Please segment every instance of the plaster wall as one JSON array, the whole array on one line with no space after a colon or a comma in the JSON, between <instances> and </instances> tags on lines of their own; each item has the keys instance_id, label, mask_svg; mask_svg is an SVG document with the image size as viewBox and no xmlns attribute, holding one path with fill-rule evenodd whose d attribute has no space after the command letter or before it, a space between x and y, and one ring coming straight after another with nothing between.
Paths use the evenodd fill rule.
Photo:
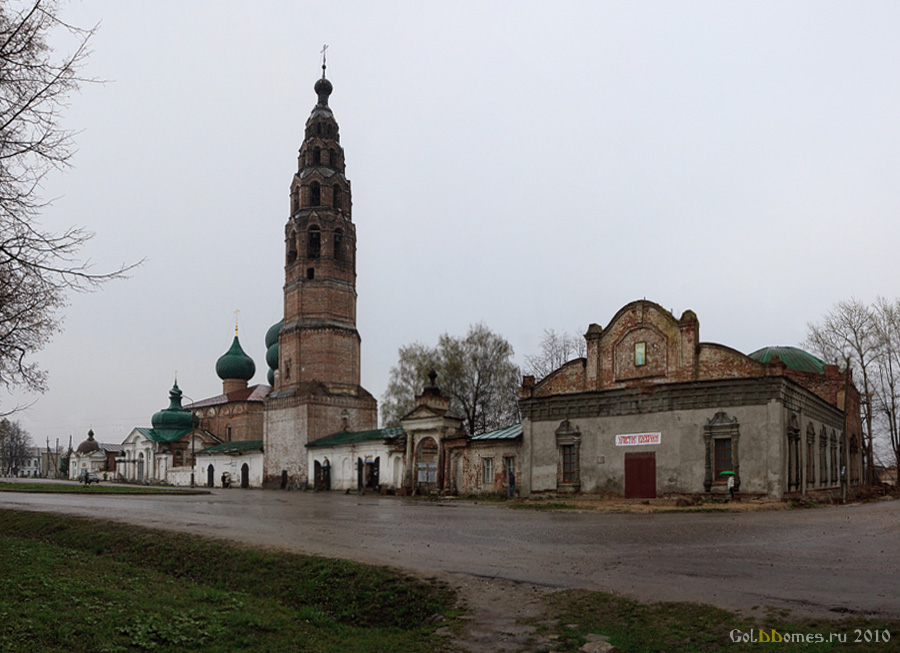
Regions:
<instances>
[{"instance_id":1,"label":"plaster wall","mask_svg":"<svg viewBox=\"0 0 900 653\"><path fill-rule=\"evenodd\" d=\"M382 488L399 488L402 481L402 472L397 480L393 471L399 466L402 470L404 453L395 451L392 446L377 441L367 443L365 442L350 446L330 447L317 447L309 449L308 469L313 470L316 462L323 464L327 458L330 470L330 486L332 490L358 490L357 464L359 460L379 460L379 483Z\"/></svg>"},{"instance_id":2,"label":"plaster wall","mask_svg":"<svg viewBox=\"0 0 900 653\"><path fill-rule=\"evenodd\" d=\"M767 445L771 426L768 405L728 407L714 410L705 409L574 419L569 422L580 431L579 464L581 491L623 494L625 490L625 453L655 452L657 494L704 492L706 453L704 425L723 409L731 419L736 417L740 426L739 449L740 476L743 480L742 491L757 493L769 493L769 468L777 468L778 457L771 459ZM556 435L559 422L539 422L530 425L532 469L529 492L556 491L560 459ZM616 446L616 435L660 433L659 445Z\"/></svg>"}]
</instances>

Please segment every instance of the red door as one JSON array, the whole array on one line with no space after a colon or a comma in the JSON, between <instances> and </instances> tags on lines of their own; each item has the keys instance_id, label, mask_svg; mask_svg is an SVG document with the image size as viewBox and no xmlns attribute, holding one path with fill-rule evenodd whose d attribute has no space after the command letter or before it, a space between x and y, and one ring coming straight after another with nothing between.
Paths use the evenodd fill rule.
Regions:
<instances>
[{"instance_id":1,"label":"red door","mask_svg":"<svg viewBox=\"0 0 900 653\"><path fill-rule=\"evenodd\" d=\"M625 453L625 498L656 498L655 452L642 452L640 453Z\"/></svg>"}]
</instances>

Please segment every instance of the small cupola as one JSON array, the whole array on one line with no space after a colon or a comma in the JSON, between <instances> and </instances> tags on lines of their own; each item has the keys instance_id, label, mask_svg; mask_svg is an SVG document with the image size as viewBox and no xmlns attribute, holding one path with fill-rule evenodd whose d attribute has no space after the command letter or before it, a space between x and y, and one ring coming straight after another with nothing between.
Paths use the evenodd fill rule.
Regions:
<instances>
[{"instance_id":1,"label":"small cupola","mask_svg":"<svg viewBox=\"0 0 900 653\"><path fill-rule=\"evenodd\" d=\"M79 455L88 455L100 449L98 442L94 438L94 433L91 428L88 432L88 438L79 445L76 451Z\"/></svg>"},{"instance_id":2,"label":"small cupola","mask_svg":"<svg viewBox=\"0 0 900 653\"><path fill-rule=\"evenodd\" d=\"M168 408L161 410L154 414L151 420L152 427L157 430L192 429L194 425L194 421L192 412L182 407L182 392L178 386L176 380L169 392L170 404Z\"/></svg>"}]
</instances>

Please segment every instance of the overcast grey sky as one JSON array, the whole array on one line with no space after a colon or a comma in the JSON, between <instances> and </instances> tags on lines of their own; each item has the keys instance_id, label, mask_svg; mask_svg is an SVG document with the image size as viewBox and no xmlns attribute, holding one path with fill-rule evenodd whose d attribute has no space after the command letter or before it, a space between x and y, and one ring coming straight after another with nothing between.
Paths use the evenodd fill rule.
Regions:
<instances>
[{"instance_id":1,"label":"overcast grey sky","mask_svg":"<svg viewBox=\"0 0 900 653\"><path fill-rule=\"evenodd\" d=\"M536 350L544 328L583 333L592 321L604 326L623 304L646 297L679 314L688 307L698 314L702 339L750 352L762 346L801 343L807 326L841 298L896 297L900 161L900 4L893 2L245 2L84 0L65 6L63 17L81 27L101 23L85 73L110 82L83 87L63 121L79 131L74 168L49 178L44 196L58 198L43 218L47 228L83 225L97 234L85 252L100 270L147 258L130 280L111 284L96 294L72 296L63 332L36 358L50 372L50 391L17 417L42 446L47 438L80 441L91 426L101 441L117 442L165 405L175 372L186 395L197 400L222 392L213 366L231 343L235 309L240 309L240 341L258 365L253 383L265 383L264 333L282 315L283 231L289 210L288 193L306 118L314 105L322 43L329 44L328 76L335 87L330 102L341 128L358 236L358 327L362 337L362 384L380 399L400 345L416 341L433 344L441 332L460 334L480 320L513 343L519 363ZM31 399L3 395L0 408Z\"/></svg>"}]
</instances>

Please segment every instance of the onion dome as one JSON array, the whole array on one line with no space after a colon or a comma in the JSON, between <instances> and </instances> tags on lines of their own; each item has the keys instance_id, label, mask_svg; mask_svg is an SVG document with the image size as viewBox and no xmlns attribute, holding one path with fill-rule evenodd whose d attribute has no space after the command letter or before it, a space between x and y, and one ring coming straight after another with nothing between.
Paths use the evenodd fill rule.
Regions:
<instances>
[{"instance_id":1,"label":"onion dome","mask_svg":"<svg viewBox=\"0 0 900 653\"><path fill-rule=\"evenodd\" d=\"M99 444L94 438L94 433L91 428L88 432L88 439L79 444L79 445L76 451L78 455L88 455L100 449Z\"/></svg>"},{"instance_id":2,"label":"onion dome","mask_svg":"<svg viewBox=\"0 0 900 653\"><path fill-rule=\"evenodd\" d=\"M169 392L170 404L168 408L159 411L153 415L151 422L153 429L190 429L194 427L193 419L193 415L190 410L184 409L181 404L182 396L182 392L177 385L177 380Z\"/></svg>"},{"instance_id":3,"label":"onion dome","mask_svg":"<svg viewBox=\"0 0 900 653\"><path fill-rule=\"evenodd\" d=\"M265 345L268 350L272 345L277 344L280 331L284 321L280 321L272 326L267 330L265 337Z\"/></svg>"},{"instance_id":4,"label":"onion dome","mask_svg":"<svg viewBox=\"0 0 900 653\"><path fill-rule=\"evenodd\" d=\"M777 357L789 369L797 371L824 374L825 370L825 362L801 349L789 346L773 346L762 348L750 354L749 357L762 363L767 363Z\"/></svg>"},{"instance_id":5,"label":"onion dome","mask_svg":"<svg viewBox=\"0 0 900 653\"><path fill-rule=\"evenodd\" d=\"M318 80L315 84L314 89L318 97L318 104L324 106L328 106L328 98L333 91L333 87L331 83L324 75L324 66L323 69L323 77Z\"/></svg>"},{"instance_id":6,"label":"onion dome","mask_svg":"<svg viewBox=\"0 0 900 653\"><path fill-rule=\"evenodd\" d=\"M255 364L251 358L245 353L240 345L236 328L233 342L229 350L217 360L216 367L216 372L220 379L224 380L235 379L249 381L255 373Z\"/></svg>"},{"instance_id":7,"label":"onion dome","mask_svg":"<svg viewBox=\"0 0 900 653\"><path fill-rule=\"evenodd\" d=\"M266 362L269 368L267 374L267 380L269 385L274 387L274 372L278 369L279 351L279 347L278 342L280 331L283 325L283 320L271 326L268 330L265 337L266 353Z\"/></svg>"}]
</instances>

